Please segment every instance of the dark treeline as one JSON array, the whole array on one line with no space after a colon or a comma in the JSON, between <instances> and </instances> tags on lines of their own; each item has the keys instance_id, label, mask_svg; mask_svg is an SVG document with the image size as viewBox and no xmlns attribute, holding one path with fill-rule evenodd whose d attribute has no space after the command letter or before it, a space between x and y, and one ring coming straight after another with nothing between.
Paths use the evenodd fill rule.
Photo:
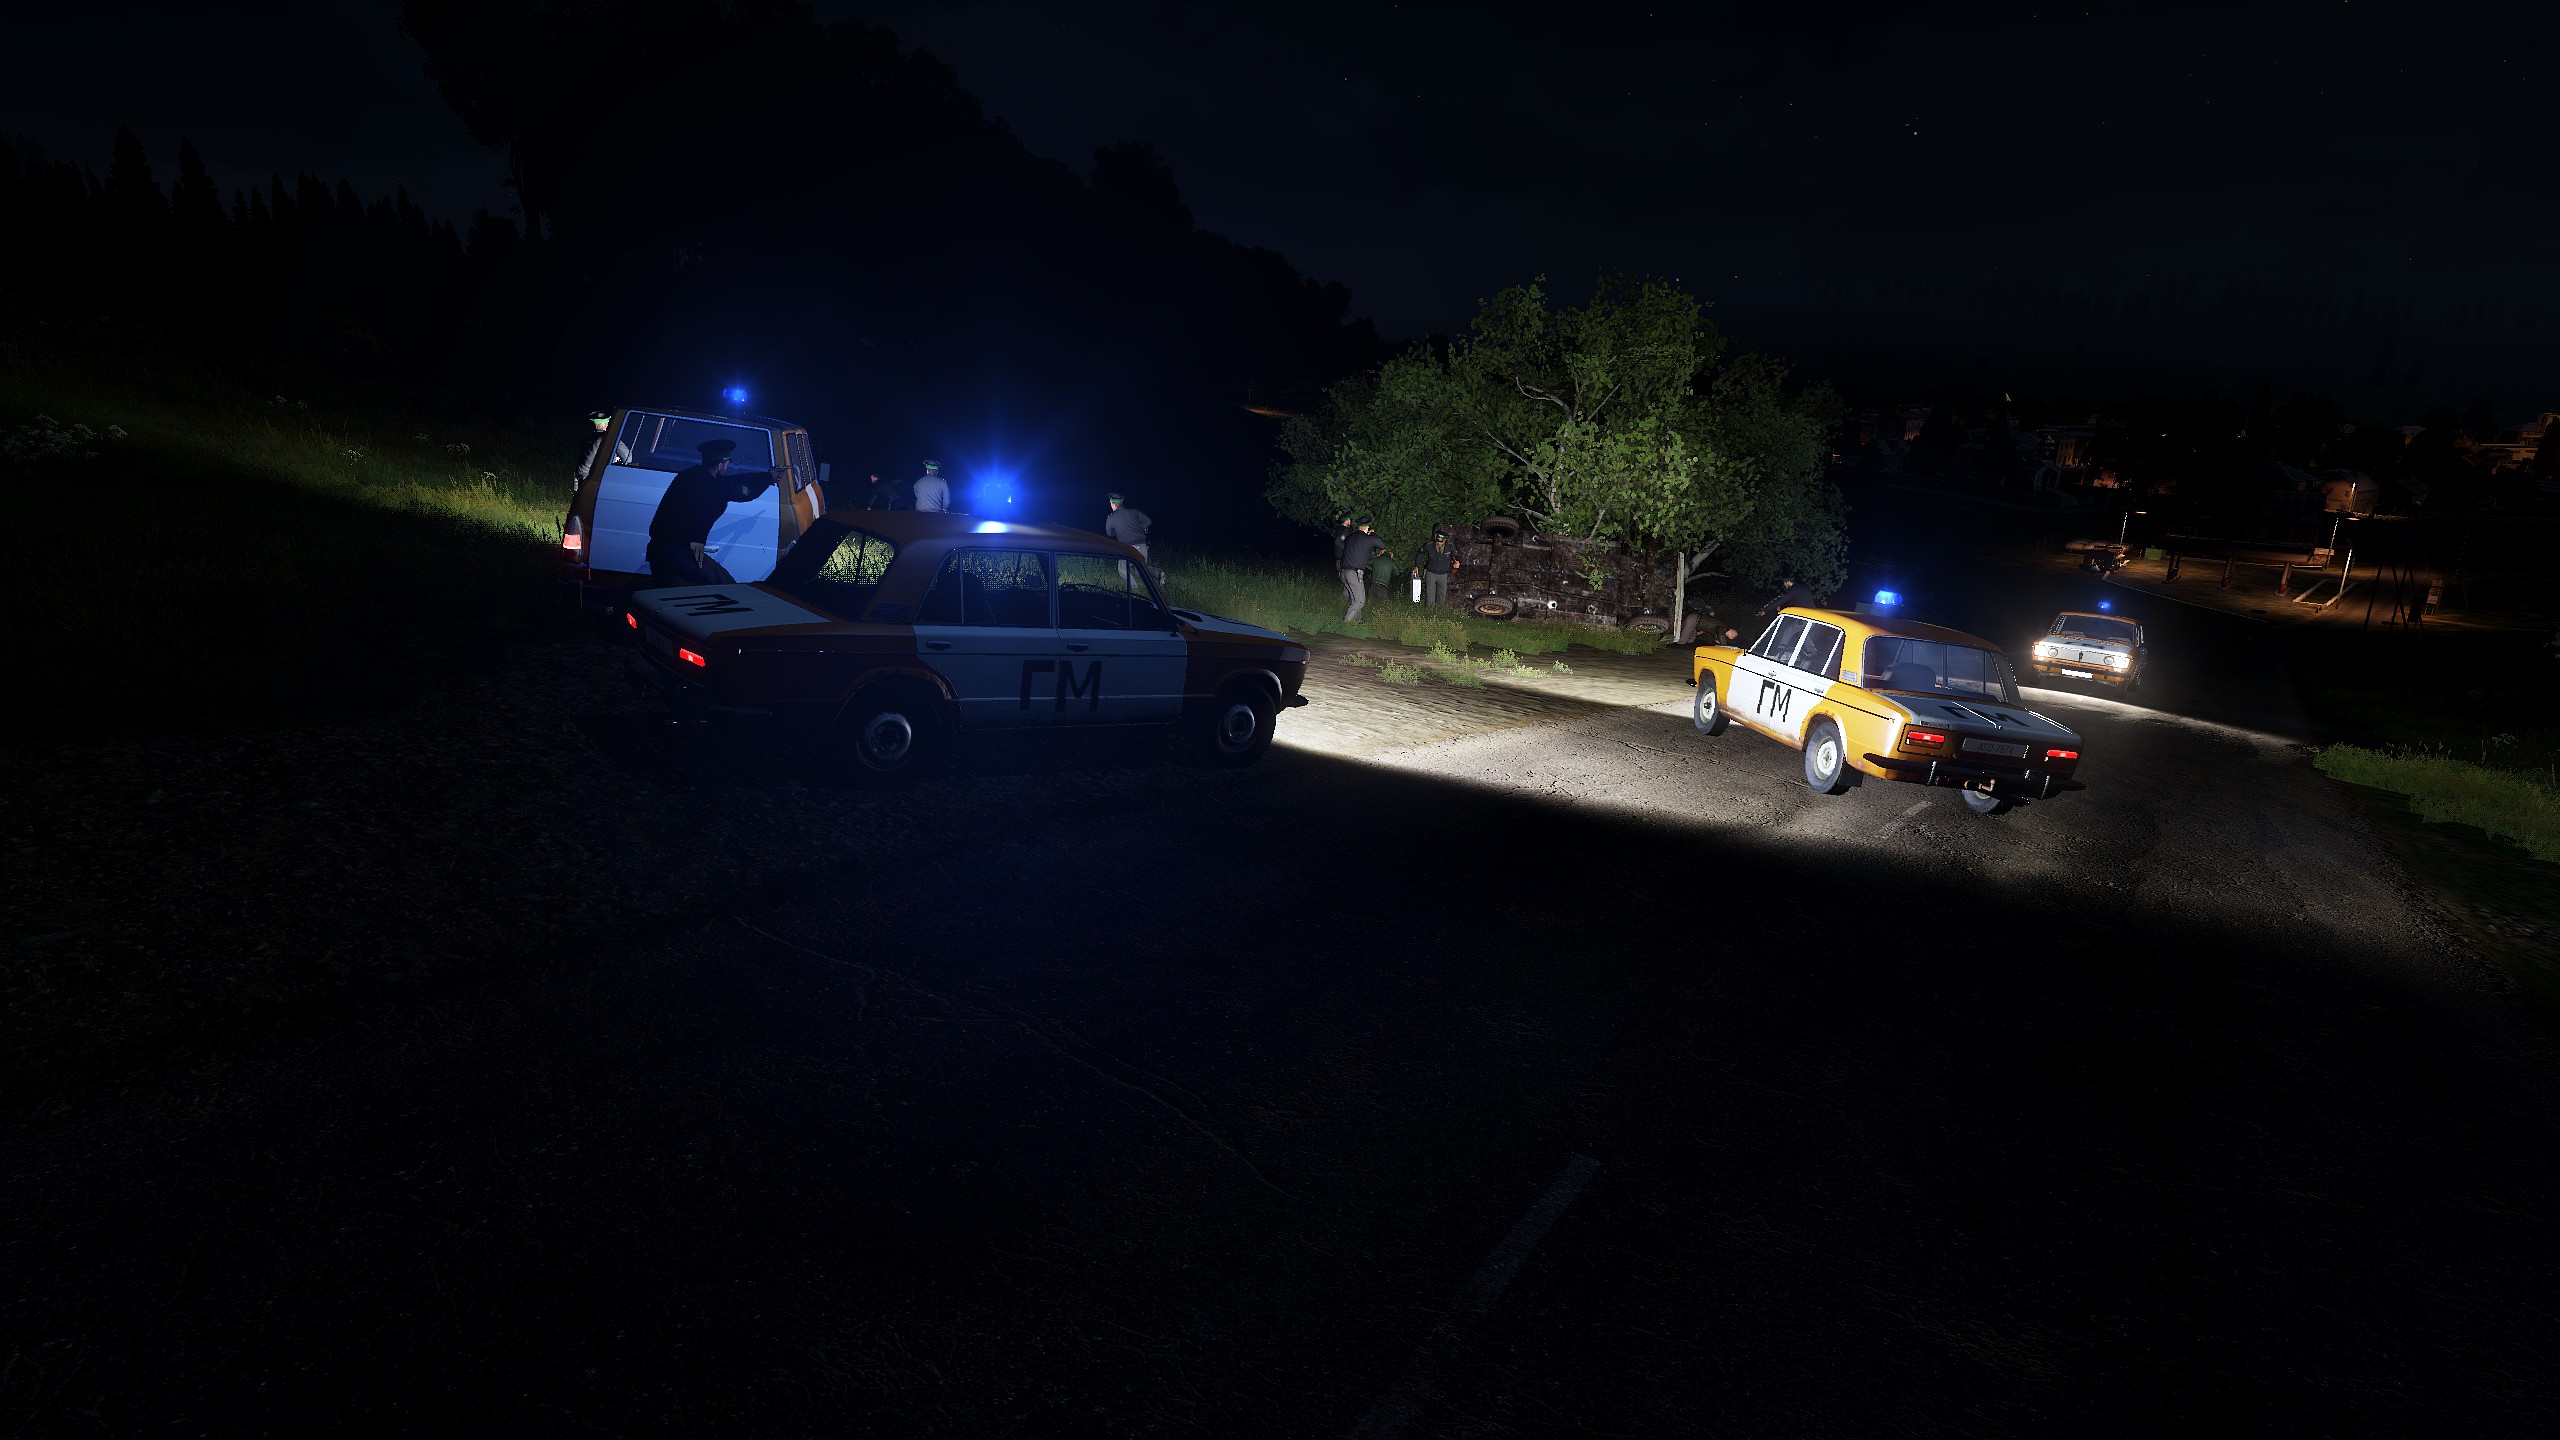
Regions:
<instances>
[{"instance_id":1,"label":"dark treeline","mask_svg":"<svg viewBox=\"0 0 2560 1440\"><path fill-rule=\"evenodd\" d=\"M119 129L105 177L84 166L21 155L0 141L0 265L24 285L23 297L79 318L104 316L161 330L217 354L253 362L262 379L291 384L317 376L448 388L454 362L462 355L519 357L557 315L526 301L539 293L529 272L539 264L510 220L480 213L466 234L426 216L404 193L365 200L345 180L273 176L264 188L221 193L192 146L182 142L167 186L131 129ZM522 388L534 374L520 363L470 375L462 390L497 397Z\"/></svg>"},{"instance_id":2,"label":"dark treeline","mask_svg":"<svg viewBox=\"0 0 2560 1440\"><path fill-rule=\"evenodd\" d=\"M1135 141L1103 148L1085 173L1031 154L936 60L861 22L819 23L802 0L615 0L577 4L410 0L403 17L443 95L503 164L520 213L455 227L426 217L404 196L366 197L307 175L224 196L185 146L167 180L126 132L107 174L8 154L0 168L0 258L70 313L102 312L208 336L273 370L420 388L536 416L629 402L715 407L725 386L745 386L753 410L809 422L839 476L914 469L928 455L963 473L1015 470L1035 512L1094 524L1103 488L1141 495L1172 538L1217 545L1270 529L1261 491L1275 423L1245 405L1287 406L1382 355L1373 330L1350 316L1348 291L1301 276L1282 257L1199 230L1155 150Z\"/></svg>"}]
</instances>

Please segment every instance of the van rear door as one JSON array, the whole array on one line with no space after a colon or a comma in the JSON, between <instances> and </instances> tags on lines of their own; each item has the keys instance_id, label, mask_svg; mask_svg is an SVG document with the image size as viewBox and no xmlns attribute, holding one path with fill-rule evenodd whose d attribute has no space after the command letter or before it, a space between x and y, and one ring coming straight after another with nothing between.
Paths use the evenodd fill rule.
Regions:
<instances>
[{"instance_id":1,"label":"van rear door","mask_svg":"<svg viewBox=\"0 0 2560 1440\"><path fill-rule=\"evenodd\" d=\"M714 439L733 440L732 472L772 472L777 466L772 433L764 427L631 410L615 437L614 451L598 485L588 543L589 565L596 574L638 575L647 573L646 553L649 526L674 475L700 462L699 445ZM769 576L780 550L782 487L776 486L752 500L730 505L711 527L705 552L740 582L757 582Z\"/></svg>"}]
</instances>

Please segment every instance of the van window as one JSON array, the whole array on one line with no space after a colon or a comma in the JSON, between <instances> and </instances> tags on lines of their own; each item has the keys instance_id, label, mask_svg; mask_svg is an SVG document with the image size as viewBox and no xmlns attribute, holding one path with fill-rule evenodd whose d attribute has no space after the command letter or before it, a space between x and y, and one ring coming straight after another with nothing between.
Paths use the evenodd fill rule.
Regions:
<instances>
[{"instance_id":1,"label":"van window","mask_svg":"<svg viewBox=\"0 0 2560 1440\"><path fill-rule=\"evenodd\" d=\"M775 464L770 432L760 427L635 411L628 413L617 441L617 463L666 472L679 472L701 462L700 444L717 439L732 440L737 447L730 458L733 471L770 472ZM626 448L630 458L621 458Z\"/></svg>"}]
</instances>

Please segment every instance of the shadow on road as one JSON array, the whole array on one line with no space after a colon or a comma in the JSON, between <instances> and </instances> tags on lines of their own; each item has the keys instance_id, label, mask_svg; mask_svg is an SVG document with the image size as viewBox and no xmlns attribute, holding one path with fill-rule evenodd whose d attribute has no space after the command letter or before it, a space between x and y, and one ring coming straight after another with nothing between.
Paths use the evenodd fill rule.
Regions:
<instances>
[{"instance_id":1,"label":"shadow on road","mask_svg":"<svg viewBox=\"0 0 2560 1440\"><path fill-rule=\"evenodd\" d=\"M23 1434L337 1427L382 1433L1343 1434L1438 1335L1439 1367L1416 1433L2118 1433L2239 1426L2301 1433L2524 1432L2549 1415L2555 1154L2539 1061L2438 986L2413 935L2343 940L2284 912L2188 916L2055 887L1958 888L1942 870L1771 829L1719 836L1502 788L1284 750L1255 773L1174 775L1111 756L1015 756L899 797L918 817L963 808L930 842L806 867L610 950L387 1007L361 1024L7 1121L0 1133L0 1415ZM1576 1153L1600 1166L1499 1296L1450 1329L1454 1299Z\"/></svg>"}]
</instances>

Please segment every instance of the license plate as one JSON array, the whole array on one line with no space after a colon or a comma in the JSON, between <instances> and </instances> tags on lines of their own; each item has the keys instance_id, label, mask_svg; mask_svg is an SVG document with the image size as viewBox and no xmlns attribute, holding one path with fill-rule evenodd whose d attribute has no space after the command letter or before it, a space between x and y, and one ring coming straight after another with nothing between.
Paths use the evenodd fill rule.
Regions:
<instances>
[{"instance_id":1,"label":"license plate","mask_svg":"<svg viewBox=\"0 0 2560 1440\"><path fill-rule=\"evenodd\" d=\"M2068 678L2088 679L2095 678L2092 672L2065 668L2060 672Z\"/></svg>"},{"instance_id":2,"label":"license plate","mask_svg":"<svg viewBox=\"0 0 2560 1440\"><path fill-rule=\"evenodd\" d=\"M1962 750L1972 753L1995 755L2013 758L2023 758L2028 748L2022 743L2003 742L1973 738L1967 738L1962 743Z\"/></svg>"}]
</instances>

